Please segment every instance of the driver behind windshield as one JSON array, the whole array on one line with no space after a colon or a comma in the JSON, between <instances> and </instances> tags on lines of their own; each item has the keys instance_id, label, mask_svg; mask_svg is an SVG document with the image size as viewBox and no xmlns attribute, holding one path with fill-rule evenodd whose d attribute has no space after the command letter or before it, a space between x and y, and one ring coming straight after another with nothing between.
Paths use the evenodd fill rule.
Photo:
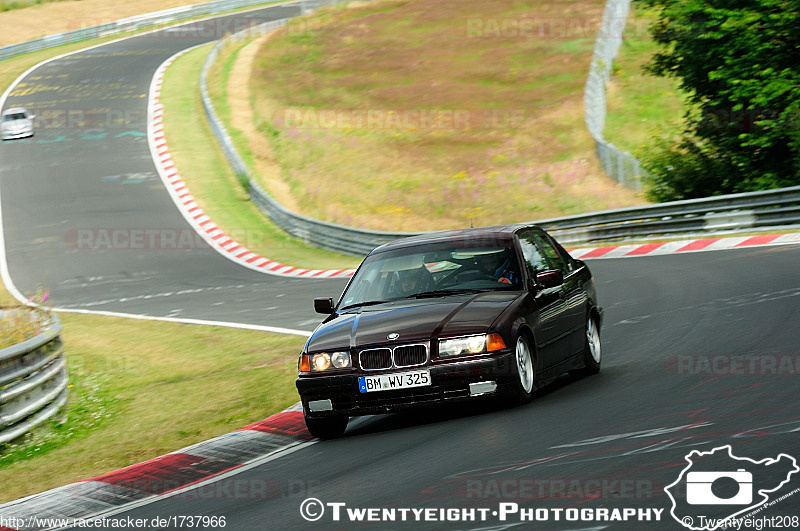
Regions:
<instances>
[{"instance_id":1,"label":"driver behind windshield","mask_svg":"<svg viewBox=\"0 0 800 531\"><path fill-rule=\"evenodd\" d=\"M500 283L507 284L519 284L520 277L513 262L508 252L497 252L476 257L477 263L481 271Z\"/></svg>"},{"instance_id":2,"label":"driver behind windshield","mask_svg":"<svg viewBox=\"0 0 800 531\"><path fill-rule=\"evenodd\" d=\"M408 296L428 289L427 280L429 273L425 267L421 266L420 268L407 270L398 271L398 282L401 294L401 296Z\"/></svg>"}]
</instances>

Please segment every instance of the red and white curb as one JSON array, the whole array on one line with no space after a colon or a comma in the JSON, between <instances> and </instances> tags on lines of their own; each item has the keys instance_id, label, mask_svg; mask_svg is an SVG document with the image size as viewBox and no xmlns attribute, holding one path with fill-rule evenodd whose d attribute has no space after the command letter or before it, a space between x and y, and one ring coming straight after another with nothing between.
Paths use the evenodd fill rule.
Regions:
<instances>
[{"instance_id":1,"label":"red and white curb","mask_svg":"<svg viewBox=\"0 0 800 531\"><path fill-rule=\"evenodd\" d=\"M174 55L160 65L152 81L149 95L147 125L147 136L152 156L159 174L172 199L188 223L216 250L233 261L248 268L270 274L289 277L310 278L346 278L352 276L354 269L317 270L303 269L280 263L255 253L230 237L212 221L212 220L198 205L180 174L170 154L163 127L164 107L159 101L165 71L179 56L193 49L189 48Z\"/></svg>"},{"instance_id":2,"label":"red and white curb","mask_svg":"<svg viewBox=\"0 0 800 531\"><path fill-rule=\"evenodd\" d=\"M236 431L129 467L1 505L0 510L4 524L13 522L15 527L0 526L0 531L23 531L47 529L54 520L88 519L111 515L129 507L159 498L180 495L199 497L212 497L244 495L269 499L281 496L285 486L265 478L243 484L201 487L210 480L219 480L250 465L257 465L313 439L306 429L301 407L299 403L286 410Z\"/></svg>"},{"instance_id":3,"label":"red and white curb","mask_svg":"<svg viewBox=\"0 0 800 531\"><path fill-rule=\"evenodd\" d=\"M800 233L792 233L790 234L770 234L751 236L728 237L673 241L661 243L631 244L572 249L568 252L576 259L604 259L660 255L693 252L736 249L762 246L800 244Z\"/></svg>"}]
</instances>

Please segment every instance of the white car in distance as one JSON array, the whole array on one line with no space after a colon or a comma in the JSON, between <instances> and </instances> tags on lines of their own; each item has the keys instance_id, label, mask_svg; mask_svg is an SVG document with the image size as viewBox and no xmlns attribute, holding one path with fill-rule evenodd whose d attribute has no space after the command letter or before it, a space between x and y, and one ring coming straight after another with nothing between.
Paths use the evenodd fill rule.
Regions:
<instances>
[{"instance_id":1,"label":"white car in distance","mask_svg":"<svg viewBox=\"0 0 800 531\"><path fill-rule=\"evenodd\" d=\"M34 121L35 115L30 114L25 108L18 107L8 109L1 114L0 121L0 136L5 140L29 137L34 136Z\"/></svg>"}]
</instances>

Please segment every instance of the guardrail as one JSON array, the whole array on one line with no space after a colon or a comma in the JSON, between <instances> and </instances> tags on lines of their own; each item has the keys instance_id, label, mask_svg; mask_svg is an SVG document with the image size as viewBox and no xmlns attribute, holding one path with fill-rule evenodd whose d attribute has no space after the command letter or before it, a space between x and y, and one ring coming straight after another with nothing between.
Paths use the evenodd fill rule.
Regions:
<instances>
[{"instance_id":1,"label":"guardrail","mask_svg":"<svg viewBox=\"0 0 800 531\"><path fill-rule=\"evenodd\" d=\"M595 45L590 71L584 91L585 109L585 121L590 133L595 140L598 156L606 173L611 177L627 187L640 190L643 173L640 161L627 152L623 152L613 144L604 139L603 133L607 111L606 85L610 79L614 60L617 56L622 43L622 38L630 8L630 0L607 0L602 22Z\"/></svg>"},{"instance_id":2,"label":"guardrail","mask_svg":"<svg viewBox=\"0 0 800 531\"><path fill-rule=\"evenodd\" d=\"M410 232L393 232L373 231L344 226L315 219L289 211L264 191L252 177L249 170L234 145L229 134L216 113L207 88L207 78L209 70L216 60L222 48L230 41L248 38L273 31L286 24L287 18L266 23L230 35L219 41L211 50L204 63L201 75L200 86L203 104L211 129L231 167L239 179L247 186L251 199L263 213L287 233L312 245L341 253L359 256L366 254L379 245L400 238L415 235ZM312 2L304 2L302 13L308 13L322 6L336 4L339 0L317 0Z\"/></svg>"},{"instance_id":3,"label":"guardrail","mask_svg":"<svg viewBox=\"0 0 800 531\"><path fill-rule=\"evenodd\" d=\"M89 39L107 36L188 19L203 16L270 3L269 0L217 0L211 2L184 6L120 19L116 21L48 36L0 48L0 61L19 55L34 52L53 47ZM285 5L296 5L304 12L308 9L313 9L322 0L303 0Z\"/></svg>"},{"instance_id":4,"label":"guardrail","mask_svg":"<svg viewBox=\"0 0 800 531\"><path fill-rule=\"evenodd\" d=\"M59 335L62 329L60 321L56 315L52 313L49 327L36 336L21 343L0 350L0 444L14 440L54 416L66 403L68 396L68 376L63 344ZM25 308L4 311L29 312Z\"/></svg>"},{"instance_id":5,"label":"guardrail","mask_svg":"<svg viewBox=\"0 0 800 531\"><path fill-rule=\"evenodd\" d=\"M627 208L545 220L535 222L551 231L562 241L570 244L606 241L655 236L671 236L690 233L722 231L738 231L791 225L800 223L800 186L786 188L671 202L648 206Z\"/></svg>"},{"instance_id":6,"label":"guardrail","mask_svg":"<svg viewBox=\"0 0 800 531\"><path fill-rule=\"evenodd\" d=\"M626 208L566 217L532 221L556 235L564 243L570 245L639 237L664 236L710 231L755 229L800 223L800 187L780 189L681 201L641 207ZM400 238L420 234L416 232L385 232L354 228L313 219L287 210L264 191L251 177L249 170L234 146L227 131L215 112L207 90L207 74L225 41L220 41L209 54L204 65L200 82L204 107L212 129L235 173L248 186L251 198L261 211L286 232L315 246L343 253L362 256L381 244ZM608 5L620 7L607 8L606 18L622 17L617 23L624 26L629 0L609 0ZM638 160L623 160L615 155L608 158L614 165L639 171ZM261 25L260 30L267 33L285 24L286 19ZM605 113L589 127L602 133ZM600 55L615 54L620 45L613 42ZM229 39L240 39L253 34L253 29L227 37ZM610 68L597 70L601 80L608 78Z\"/></svg>"}]
</instances>

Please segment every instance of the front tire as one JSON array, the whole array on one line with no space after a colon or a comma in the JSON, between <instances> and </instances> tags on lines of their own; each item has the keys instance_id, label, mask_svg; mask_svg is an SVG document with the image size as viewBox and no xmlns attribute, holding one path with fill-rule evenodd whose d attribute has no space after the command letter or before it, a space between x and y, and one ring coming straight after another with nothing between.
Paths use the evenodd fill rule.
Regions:
<instances>
[{"instance_id":1,"label":"front tire","mask_svg":"<svg viewBox=\"0 0 800 531\"><path fill-rule=\"evenodd\" d=\"M529 402L536 387L535 382L535 376L533 359L529 342L522 333L517 339L515 348L514 359L512 363L512 370L515 376L511 384L511 397L514 402L518 404L523 404Z\"/></svg>"},{"instance_id":2,"label":"front tire","mask_svg":"<svg viewBox=\"0 0 800 531\"><path fill-rule=\"evenodd\" d=\"M583 356L584 360L584 368L582 372L585 375L593 375L600 372L602 351L601 346L600 333L596 318L590 315L587 320L585 343Z\"/></svg>"},{"instance_id":3,"label":"front tire","mask_svg":"<svg viewBox=\"0 0 800 531\"><path fill-rule=\"evenodd\" d=\"M306 415L304 410L304 415L306 426L310 434L315 437L321 439L331 439L341 437L344 433L348 424L349 416L338 416L314 418Z\"/></svg>"}]
</instances>

